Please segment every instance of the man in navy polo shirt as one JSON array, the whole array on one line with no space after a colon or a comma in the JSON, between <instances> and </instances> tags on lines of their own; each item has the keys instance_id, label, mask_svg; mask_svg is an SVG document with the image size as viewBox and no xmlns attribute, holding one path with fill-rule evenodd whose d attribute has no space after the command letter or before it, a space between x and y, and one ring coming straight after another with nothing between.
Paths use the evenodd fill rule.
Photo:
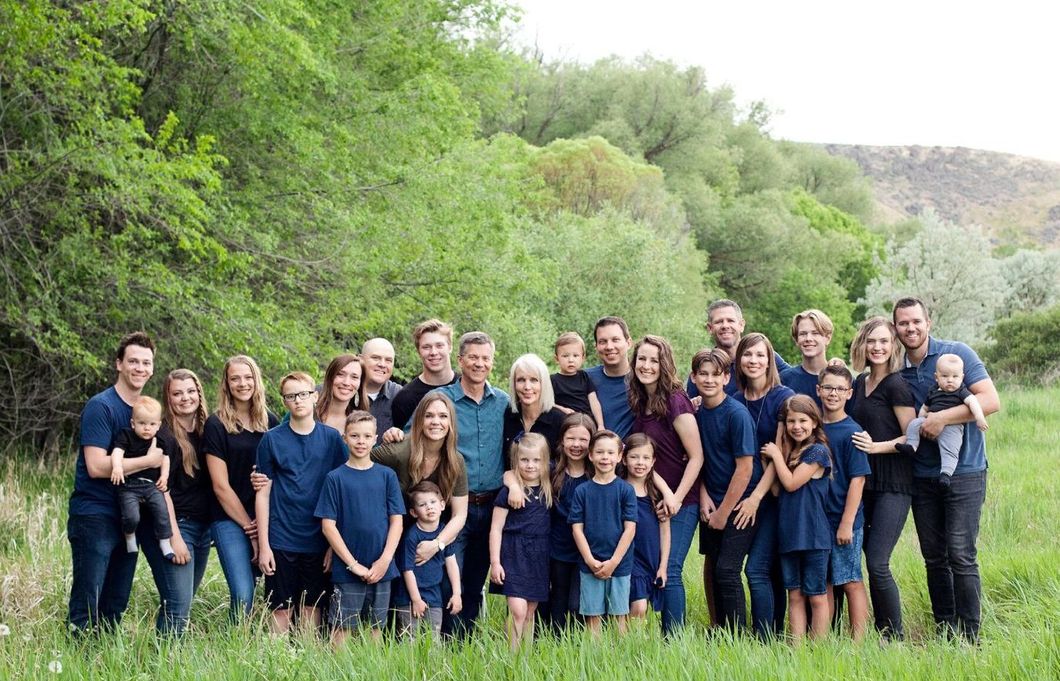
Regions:
<instances>
[{"instance_id":1,"label":"man in navy polo shirt","mask_svg":"<svg viewBox=\"0 0 1060 681\"><path fill-rule=\"evenodd\" d=\"M929 593L934 619L940 628L959 633L973 642L979 640L981 588L976 545L982 506L985 499L987 463L984 438L967 406L962 405L930 414L921 427L922 442L914 463L914 491L912 511L926 567ZM918 410L933 386L936 363L943 353L957 354L965 362L964 385L976 396L987 415L997 412L1000 406L998 393L980 358L964 343L936 339L930 336L931 322L927 308L921 299L911 297L898 300L893 308L893 320L906 351L905 368L900 372L911 387ZM965 424L964 437L949 491L939 485L940 458L935 439L945 425Z\"/></svg>"},{"instance_id":2,"label":"man in navy polo shirt","mask_svg":"<svg viewBox=\"0 0 1060 681\"><path fill-rule=\"evenodd\" d=\"M737 393L736 377L739 365L739 358L735 357L735 352L745 328L745 320L740 305L731 299L719 299L712 302L707 309L707 329L711 336L715 347L725 351L733 362L729 380L725 387L726 394L731 395ZM783 372L791 367L778 353L774 352L777 371ZM686 382L686 391L690 398L700 395L691 378Z\"/></svg>"},{"instance_id":3,"label":"man in navy polo shirt","mask_svg":"<svg viewBox=\"0 0 1060 681\"><path fill-rule=\"evenodd\" d=\"M594 330L594 338L597 355L602 363L586 370L595 387L603 415L605 428L614 432L623 438L628 435L633 425L634 418L627 397L626 379L630 370L628 354L631 344L631 338L627 324L622 318L614 316L606 316L596 322Z\"/></svg>"}]
</instances>

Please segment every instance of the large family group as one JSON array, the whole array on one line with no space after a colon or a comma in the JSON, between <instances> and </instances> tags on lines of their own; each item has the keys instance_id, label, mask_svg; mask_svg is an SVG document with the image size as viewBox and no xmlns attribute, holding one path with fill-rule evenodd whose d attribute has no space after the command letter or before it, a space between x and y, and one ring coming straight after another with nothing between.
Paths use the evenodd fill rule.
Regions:
<instances>
[{"instance_id":1,"label":"large family group","mask_svg":"<svg viewBox=\"0 0 1060 681\"><path fill-rule=\"evenodd\" d=\"M508 600L508 635L513 647L534 639L536 623L555 632L581 627L595 634L606 621L625 632L628 619L659 611L664 635L676 632L685 622L684 562L697 530L710 624L772 640L788 630L793 639L825 636L848 610L850 635L858 640L868 627L870 595L875 627L883 641L904 637L901 600L889 563L911 508L923 557L932 612L941 633L979 639L981 589L975 547L986 486L985 417L999 409L999 397L979 357L964 343L935 339L924 302L906 297L895 304L892 320L874 316L861 324L850 350L854 378L844 361L827 357L833 324L819 309L800 312L790 327L802 361L789 367L760 332L744 334L744 314L733 300L717 300L707 308L713 347L695 353L687 374L678 370L668 341L648 334L635 343L620 317L604 317L595 324L593 343L600 363L584 371L586 345L577 333L561 334L555 345L556 374L535 354L522 355L511 366L508 393L489 383L496 347L486 332L467 332L458 339L456 372L451 363L452 329L438 319L422 322L411 333L423 370L404 387L392 380L395 349L379 337L330 361L320 384L308 372L289 372L276 385L286 411L282 421L268 411L262 374L253 358L237 354L224 364L215 411L210 414L198 376L185 368L167 374L159 402L141 394L154 370L154 343L142 332L125 335L115 353L116 382L84 406L68 528L73 567L68 623L74 633L117 625L128 604L138 552L148 559L159 594L158 631L182 634L213 545L228 586L233 623L249 616L261 575L273 633L326 624L336 646L358 628L374 635L468 637L482 611L484 584Z\"/></svg>"}]
</instances>

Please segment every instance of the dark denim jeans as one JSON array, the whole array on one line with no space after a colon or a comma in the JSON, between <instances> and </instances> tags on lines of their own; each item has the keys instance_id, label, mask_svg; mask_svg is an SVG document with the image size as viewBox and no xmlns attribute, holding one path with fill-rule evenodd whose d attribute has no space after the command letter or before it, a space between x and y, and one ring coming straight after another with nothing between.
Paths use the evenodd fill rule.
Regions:
<instances>
[{"instance_id":1,"label":"dark denim jeans","mask_svg":"<svg viewBox=\"0 0 1060 681\"><path fill-rule=\"evenodd\" d=\"M142 523L139 529L142 551L150 566L159 596L159 609L156 619L156 629L159 633L179 635L186 630L189 620L192 601L205 572L211 544L210 526L208 522L182 518L177 520L181 536L191 555L190 560L185 565L178 565L164 559L147 523Z\"/></svg>"},{"instance_id":2,"label":"dark denim jeans","mask_svg":"<svg viewBox=\"0 0 1060 681\"><path fill-rule=\"evenodd\" d=\"M769 494L760 503L755 522L758 529L751 543L745 569L751 601L752 622L755 632L761 640L777 639L783 634L787 600L787 594L783 584L778 551L778 507L776 498Z\"/></svg>"},{"instance_id":3,"label":"dark denim jeans","mask_svg":"<svg viewBox=\"0 0 1060 681\"><path fill-rule=\"evenodd\" d=\"M757 524L741 529L736 529L732 513L724 530L714 530L702 522L700 526L700 545L711 570L713 592L718 624L723 627L735 631L746 628L746 602L742 577L744 563L758 529Z\"/></svg>"},{"instance_id":4,"label":"dark denim jeans","mask_svg":"<svg viewBox=\"0 0 1060 681\"><path fill-rule=\"evenodd\" d=\"M252 549L251 544L243 530L236 522L228 519L213 522L210 527L210 533L217 549L218 558L230 592L230 621L238 622L251 613L256 580L260 573L255 565L251 563Z\"/></svg>"},{"instance_id":5,"label":"dark denim jeans","mask_svg":"<svg viewBox=\"0 0 1060 681\"><path fill-rule=\"evenodd\" d=\"M106 628L116 627L128 605L138 553L128 553L119 518L97 515L82 516L74 515L68 518L67 533L71 548L72 564L72 582L68 610L68 622L73 633L81 633L101 625Z\"/></svg>"},{"instance_id":6,"label":"dark denim jeans","mask_svg":"<svg viewBox=\"0 0 1060 681\"><path fill-rule=\"evenodd\" d=\"M667 569L667 581L663 592L662 629L664 634L673 633L684 624L686 611L686 595L683 579L683 570L686 557L699 522L699 504L684 505L670 520L671 543Z\"/></svg>"},{"instance_id":7,"label":"dark denim jeans","mask_svg":"<svg viewBox=\"0 0 1060 681\"><path fill-rule=\"evenodd\" d=\"M446 617L447 613L443 613L443 634L466 638L472 634L482 607L482 590L489 572L489 535L493 509L492 504L469 504L467 520L455 542L454 550L461 568L461 577L463 608L457 617Z\"/></svg>"},{"instance_id":8,"label":"dark denim jeans","mask_svg":"<svg viewBox=\"0 0 1060 681\"><path fill-rule=\"evenodd\" d=\"M952 477L948 493L935 479L916 479L912 507L915 524L927 574L927 581L933 616L937 626L948 633L956 632L975 643L979 637L981 587L976 544L986 489L986 471Z\"/></svg>"},{"instance_id":9,"label":"dark denim jeans","mask_svg":"<svg viewBox=\"0 0 1060 681\"><path fill-rule=\"evenodd\" d=\"M904 637L900 593L890 569L891 556L904 528L912 500L911 495L898 493L865 491L863 499L864 509L864 552L876 630L886 639L900 639Z\"/></svg>"}]
</instances>

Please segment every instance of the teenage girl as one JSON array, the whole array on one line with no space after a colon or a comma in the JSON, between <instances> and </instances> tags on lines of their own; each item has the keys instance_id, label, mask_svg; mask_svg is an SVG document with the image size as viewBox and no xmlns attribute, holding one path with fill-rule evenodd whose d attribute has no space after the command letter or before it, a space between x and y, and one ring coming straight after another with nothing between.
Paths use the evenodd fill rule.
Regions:
<instances>
[{"instance_id":1,"label":"teenage girl","mask_svg":"<svg viewBox=\"0 0 1060 681\"><path fill-rule=\"evenodd\" d=\"M550 512L552 493L548 474L549 450L546 437L535 433L526 433L511 449L511 468L525 496L523 508L510 510L508 506L508 490L504 486L496 497L489 538L491 580L506 597L509 610L508 631L511 648L516 650L523 641L533 641L534 616L538 603L549 599L548 578L549 562Z\"/></svg>"},{"instance_id":2,"label":"teenage girl","mask_svg":"<svg viewBox=\"0 0 1060 681\"><path fill-rule=\"evenodd\" d=\"M669 519L660 521L655 510L656 504L663 498L653 479L655 462L654 443L650 437L642 433L634 433L625 439L625 480L634 488L637 498L637 527L633 546L634 558L630 589L630 617L635 618L645 618L649 601L654 610L661 611L663 590L667 577L667 567L670 550L670 532Z\"/></svg>"},{"instance_id":3,"label":"teenage girl","mask_svg":"<svg viewBox=\"0 0 1060 681\"><path fill-rule=\"evenodd\" d=\"M789 626L794 642L800 641L806 634L806 598L813 614L809 632L813 639L827 636L830 622L827 592L829 556L832 544L830 524L825 511L825 501L828 494L831 458L820 412L812 399L804 394L787 399L782 411L784 430L779 448L774 442L766 444L764 450L771 460L782 488L779 498L779 548L784 585L788 593Z\"/></svg>"}]
</instances>

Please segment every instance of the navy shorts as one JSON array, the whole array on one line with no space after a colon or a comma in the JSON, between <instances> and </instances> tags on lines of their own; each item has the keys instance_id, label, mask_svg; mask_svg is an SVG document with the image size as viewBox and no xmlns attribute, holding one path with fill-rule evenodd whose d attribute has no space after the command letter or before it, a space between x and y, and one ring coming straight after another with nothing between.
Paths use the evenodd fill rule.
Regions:
<instances>
[{"instance_id":1,"label":"navy shorts","mask_svg":"<svg viewBox=\"0 0 1060 681\"><path fill-rule=\"evenodd\" d=\"M781 567L785 590L800 590L805 596L818 596L826 593L828 584L828 573L830 549L797 551L780 554Z\"/></svg>"},{"instance_id":2,"label":"navy shorts","mask_svg":"<svg viewBox=\"0 0 1060 681\"><path fill-rule=\"evenodd\" d=\"M325 603L325 599L330 588L330 580L323 568L324 553L302 553L274 550L275 564L275 574L265 576L265 586L268 604L271 610L285 609L303 604L308 607L316 607Z\"/></svg>"}]
</instances>

